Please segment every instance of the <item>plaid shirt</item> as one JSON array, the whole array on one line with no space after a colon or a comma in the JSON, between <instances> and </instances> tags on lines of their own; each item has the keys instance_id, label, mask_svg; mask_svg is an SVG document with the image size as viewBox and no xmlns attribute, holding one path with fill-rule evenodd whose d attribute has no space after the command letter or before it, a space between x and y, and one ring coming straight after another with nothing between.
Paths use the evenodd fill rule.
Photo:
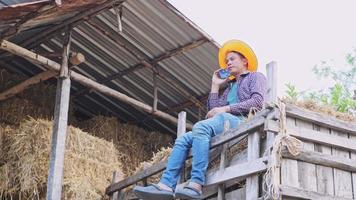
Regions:
<instances>
[{"instance_id":1,"label":"plaid shirt","mask_svg":"<svg viewBox=\"0 0 356 200\"><path fill-rule=\"evenodd\" d=\"M260 111L262 109L266 94L266 77L262 73L256 72L251 72L244 74L240 75L239 83L239 87L237 91L240 102L230 105L231 114L238 115L247 115L251 108L256 108ZM220 97L218 93L210 93L208 100L208 111L216 107L220 107L228 105L227 100L227 96L231 87L229 83L229 85Z\"/></svg>"}]
</instances>

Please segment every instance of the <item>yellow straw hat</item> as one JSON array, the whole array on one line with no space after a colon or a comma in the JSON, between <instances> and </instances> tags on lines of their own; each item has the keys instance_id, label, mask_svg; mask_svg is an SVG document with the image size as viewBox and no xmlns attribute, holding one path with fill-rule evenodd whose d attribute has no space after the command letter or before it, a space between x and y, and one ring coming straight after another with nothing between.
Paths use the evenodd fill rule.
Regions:
<instances>
[{"instance_id":1,"label":"yellow straw hat","mask_svg":"<svg viewBox=\"0 0 356 200\"><path fill-rule=\"evenodd\" d=\"M241 53L246 58L248 62L248 66L247 66L249 71L253 72L257 70L258 64L257 58L251 47L249 46L245 43L239 40L230 40L226 42L225 42L221 48L219 49L219 53L218 57L219 61L219 64L222 69L224 69L227 67L226 60L226 56L228 53L233 51Z\"/></svg>"}]
</instances>

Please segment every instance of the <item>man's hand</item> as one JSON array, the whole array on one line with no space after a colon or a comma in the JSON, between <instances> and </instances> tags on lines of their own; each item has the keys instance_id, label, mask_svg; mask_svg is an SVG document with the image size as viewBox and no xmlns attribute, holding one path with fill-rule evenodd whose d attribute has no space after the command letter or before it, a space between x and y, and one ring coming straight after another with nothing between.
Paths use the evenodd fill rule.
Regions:
<instances>
[{"instance_id":1,"label":"man's hand","mask_svg":"<svg viewBox=\"0 0 356 200\"><path fill-rule=\"evenodd\" d=\"M223 113L230 112L230 106L224 106L222 107L218 107L214 108L207 113L206 118L210 118L214 116L219 113Z\"/></svg>"},{"instance_id":2,"label":"man's hand","mask_svg":"<svg viewBox=\"0 0 356 200\"><path fill-rule=\"evenodd\" d=\"M212 81L211 92L213 93L217 93L219 90L220 86L226 83L226 81L227 83L229 79L228 78L224 79L219 78L218 75L218 71L220 70L216 70L216 72L215 70L212 77Z\"/></svg>"}]
</instances>

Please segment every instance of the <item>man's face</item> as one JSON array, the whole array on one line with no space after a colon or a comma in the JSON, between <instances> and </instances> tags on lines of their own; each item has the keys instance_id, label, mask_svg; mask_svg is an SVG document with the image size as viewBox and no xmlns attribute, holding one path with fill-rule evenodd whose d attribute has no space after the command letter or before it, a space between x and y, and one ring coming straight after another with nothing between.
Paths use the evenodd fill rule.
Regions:
<instances>
[{"instance_id":1,"label":"man's face","mask_svg":"<svg viewBox=\"0 0 356 200\"><path fill-rule=\"evenodd\" d=\"M246 70L247 70L247 61L245 58L241 58L237 53L233 52L229 52L226 57L227 70L229 70L232 75L239 75Z\"/></svg>"}]
</instances>

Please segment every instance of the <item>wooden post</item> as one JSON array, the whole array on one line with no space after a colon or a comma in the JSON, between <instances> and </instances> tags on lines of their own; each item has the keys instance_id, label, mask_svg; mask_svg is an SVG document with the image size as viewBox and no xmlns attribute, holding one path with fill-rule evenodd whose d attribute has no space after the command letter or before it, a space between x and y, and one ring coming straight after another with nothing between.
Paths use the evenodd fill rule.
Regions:
<instances>
[{"instance_id":1,"label":"wooden post","mask_svg":"<svg viewBox=\"0 0 356 200\"><path fill-rule=\"evenodd\" d=\"M68 60L70 45L71 36L70 29L68 29L64 43L62 61L62 65L60 71L61 76L58 79L57 86L55 107L52 140L49 172L47 186L47 193L46 200L60 200L61 198L62 185L64 162L65 144L67 130L67 125L69 102L71 81L70 80L68 72Z\"/></svg>"},{"instance_id":2,"label":"wooden post","mask_svg":"<svg viewBox=\"0 0 356 200\"><path fill-rule=\"evenodd\" d=\"M274 61L271 62L266 65L267 71L267 97L266 102L271 103L276 103L277 101L277 63ZM266 147L267 151L272 146L274 141L275 135L273 132L269 132L268 130L267 135L267 142Z\"/></svg>"},{"instance_id":3,"label":"wooden post","mask_svg":"<svg viewBox=\"0 0 356 200\"><path fill-rule=\"evenodd\" d=\"M248 135L248 162L250 162L258 159L259 158L260 148L260 136L259 132L255 132L253 133ZM254 175L249 177L246 179L246 200L255 200L258 198L259 190L259 179L258 175Z\"/></svg>"},{"instance_id":4,"label":"wooden post","mask_svg":"<svg viewBox=\"0 0 356 200\"><path fill-rule=\"evenodd\" d=\"M119 200L119 196L120 197L122 193L121 190L116 192L115 191L112 195L111 194L109 198L111 199L109 200ZM114 174L113 175L112 184L119 182L120 178L121 180L120 174L116 171L112 173Z\"/></svg>"},{"instance_id":5,"label":"wooden post","mask_svg":"<svg viewBox=\"0 0 356 200\"><path fill-rule=\"evenodd\" d=\"M157 108L158 98L158 93L157 78L157 74L154 70L153 72L153 94L154 98L153 103L153 112L156 112Z\"/></svg>"},{"instance_id":6,"label":"wooden post","mask_svg":"<svg viewBox=\"0 0 356 200\"><path fill-rule=\"evenodd\" d=\"M185 111L181 111L178 115L178 119L177 132L177 138L179 137L186 132L186 113ZM180 177L178 179L178 183L183 183L185 178L185 163L182 167Z\"/></svg>"},{"instance_id":7,"label":"wooden post","mask_svg":"<svg viewBox=\"0 0 356 200\"><path fill-rule=\"evenodd\" d=\"M274 61L271 62L266 65L267 77L267 95L266 102L269 103L276 103L277 101L277 63ZM275 133L267 130L266 135L266 147L264 155L268 156L270 161L272 161L271 153L275 138ZM275 117L276 112L272 111L271 113L267 115L266 119L269 120ZM271 180L265 180L263 175L262 184L266 183L264 182L266 181L270 181L275 180L277 179L271 178ZM278 176L279 176L279 173L270 175L273 177ZM270 163L267 164L270 165ZM272 183L275 184L277 183Z\"/></svg>"},{"instance_id":8,"label":"wooden post","mask_svg":"<svg viewBox=\"0 0 356 200\"><path fill-rule=\"evenodd\" d=\"M220 156L220 163L219 170L223 171L226 166L226 152L228 147L228 143L225 143L222 148L222 150ZM217 200L224 200L225 198L225 184L223 183L218 185L218 193ZM229 121L225 121L224 124L224 130L223 134L227 134L226 133L229 129L230 126Z\"/></svg>"}]
</instances>

